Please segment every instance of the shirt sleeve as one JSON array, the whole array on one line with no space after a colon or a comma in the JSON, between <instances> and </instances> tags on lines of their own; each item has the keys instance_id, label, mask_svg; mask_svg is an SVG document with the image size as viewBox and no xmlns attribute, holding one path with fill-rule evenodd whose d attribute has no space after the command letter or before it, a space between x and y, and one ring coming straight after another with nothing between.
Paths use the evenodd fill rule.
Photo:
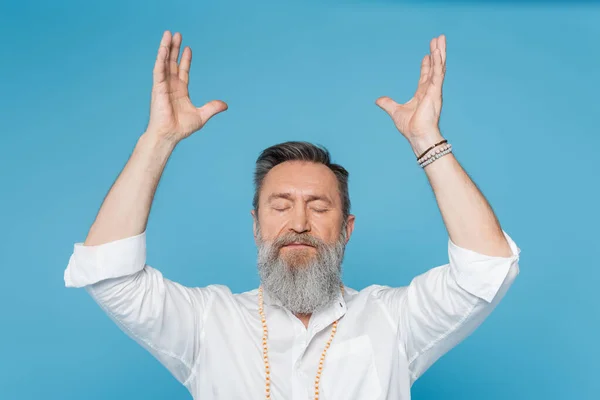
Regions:
<instances>
[{"instance_id":1,"label":"shirt sleeve","mask_svg":"<svg viewBox=\"0 0 600 400\"><path fill-rule=\"evenodd\" d=\"M64 280L67 287L85 288L112 320L129 336L141 345L162 363L181 383L185 382L192 370L198 351L204 315L210 295L210 288L188 288L167 279L157 270L146 264L146 239L145 232L139 235L95 246L85 246L81 243L76 243L64 275Z\"/></svg>"},{"instance_id":2,"label":"shirt sleeve","mask_svg":"<svg viewBox=\"0 0 600 400\"><path fill-rule=\"evenodd\" d=\"M448 244L449 263L432 269L414 278L407 287L395 288L380 286L374 291L375 296L383 303L397 326L399 337L403 343L413 384L433 363L468 336L478 327L497 305L514 281L519 272L518 262L521 251L507 233L503 232L513 254L508 257L497 257L484 255L458 246L449 239Z\"/></svg>"}]
</instances>

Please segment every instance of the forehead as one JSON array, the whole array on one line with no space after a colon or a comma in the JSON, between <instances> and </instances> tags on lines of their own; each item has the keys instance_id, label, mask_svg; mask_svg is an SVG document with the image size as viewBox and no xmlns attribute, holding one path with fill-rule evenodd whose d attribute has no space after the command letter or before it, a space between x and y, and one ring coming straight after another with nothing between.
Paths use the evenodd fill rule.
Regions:
<instances>
[{"instance_id":1,"label":"forehead","mask_svg":"<svg viewBox=\"0 0 600 400\"><path fill-rule=\"evenodd\" d=\"M270 193L279 192L288 192L294 195L302 196L305 195L322 195L327 196L333 201L337 203L339 201L338 190L338 183L335 174L324 164L300 161L287 161L276 166L269 171L264 179L261 191L261 199L266 198Z\"/></svg>"}]
</instances>

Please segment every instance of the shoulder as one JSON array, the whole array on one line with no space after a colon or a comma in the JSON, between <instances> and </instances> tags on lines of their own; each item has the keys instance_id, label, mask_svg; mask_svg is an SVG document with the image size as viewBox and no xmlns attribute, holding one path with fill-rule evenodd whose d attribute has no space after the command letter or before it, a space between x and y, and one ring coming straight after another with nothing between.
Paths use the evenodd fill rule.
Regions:
<instances>
[{"instance_id":1,"label":"shoulder","mask_svg":"<svg viewBox=\"0 0 600 400\"><path fill-rule=\"evenodd\" d=\"M218 284L212 284L202 289L210 296L210 304L212 307L225 308L257 308L258 290L259 289L255 288L244 292L234 293L229 286Z\"/></svg>"},{"instance_id":2,"label":"shoulder","mask_svg":"<svg viewBox=\"0 0 600 400\"><path fill-rule=\"evenodd\" d=\"M348 297L345 298L348 303L363 304L372 304L376 306L385 308L386 310L400 303L402 299L406 294L407 288L406 286L397 287L393 287L385 285L374 284L359 290L348 290Z\"/></svg>"},{"instance_id":3,"label":"shoulder","mask_svg":"<svg viewBox=\"0 0 600 400\"><path fill-rule=\"evenodd\" d=\"M347 292L349 296L356 297L372 298L375 299L385 295L386 293L395 292L402 292L406 290L406 287L391 287L386 285L372 284L360 290L356 290L348 288Z\"/></svg>"}]
</instances>

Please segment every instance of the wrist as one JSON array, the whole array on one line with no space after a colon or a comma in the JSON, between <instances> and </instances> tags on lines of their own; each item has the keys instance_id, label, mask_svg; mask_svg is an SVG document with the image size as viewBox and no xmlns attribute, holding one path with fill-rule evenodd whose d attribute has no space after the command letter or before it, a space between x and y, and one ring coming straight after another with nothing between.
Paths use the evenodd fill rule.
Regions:
<instances>
[{"instance_id":1,"label":"wrist","mask_svg":"<svg viewBox=\"0 0 600 400\"><path fill-rule=\"evenodd\" d=\"M147 131L142 134L138 140L137 147L142 148L146 151L157 154L163 154L169 156L176 146L177 142L170 138L160 135L155 134L150 131Z\"/></svg>"},{"instance_id":2,"label":"wrist","mask_svg":"<svg viewBox=\"0 0 600 400\"><path fill-rule=\"evenodd\" d=\"M416 157L420 156L429 148L437 143L444 140L444 138L439 130L436 129L425 135L421 135L412 139L409 139L409 142Z\"/></svg>"}]
</instances>

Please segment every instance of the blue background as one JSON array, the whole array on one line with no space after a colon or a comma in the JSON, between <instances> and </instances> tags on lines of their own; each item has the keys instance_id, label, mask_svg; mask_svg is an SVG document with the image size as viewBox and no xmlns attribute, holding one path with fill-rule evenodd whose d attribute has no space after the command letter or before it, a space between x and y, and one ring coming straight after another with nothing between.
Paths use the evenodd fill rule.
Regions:
<instances>
[{"instance_id":1,"label":"blue background","mask_svg":"<svg viewBox=\"0 0 600 400\"><path fill-rule=\"evenodd\" d=\"M1 264L0 399L189 399L189 395L161 365L120 331L82 290L64 288L63 273L75 242L83 241L104 196L128 158L147 121L152 67L163 29L182 32L185 44L194 50L190 88L192 100L199 105L214 98L226 101L230 108L177 148L160 183L148 226L148 262L170 278L188 285L227 284L235 291L246 291L258 285L250 216L253 162L264 147L287 140L309 140L329 147L335 160L350 170L350 191L357 222L344 264L346 285L359 289L373 283L404 285L415 275L447 261L447 235L428 182L405 140L373 101L386 94L401 102L408 100L416 87L420 61L431 37L445 32L449 40L442 129L457 157L491 203L504 228L522 249L520 277L496 311L472 336L436 363L413 387L414 399L591 399L599 397L598 292L600 277L598 258L598 150L600 9L589 2L448 2L352 1L240 2L107 0L100 2L3 2L0 8L0 29L3 53L0 68L0 175Z\"/></svg>"}]
</instances>

